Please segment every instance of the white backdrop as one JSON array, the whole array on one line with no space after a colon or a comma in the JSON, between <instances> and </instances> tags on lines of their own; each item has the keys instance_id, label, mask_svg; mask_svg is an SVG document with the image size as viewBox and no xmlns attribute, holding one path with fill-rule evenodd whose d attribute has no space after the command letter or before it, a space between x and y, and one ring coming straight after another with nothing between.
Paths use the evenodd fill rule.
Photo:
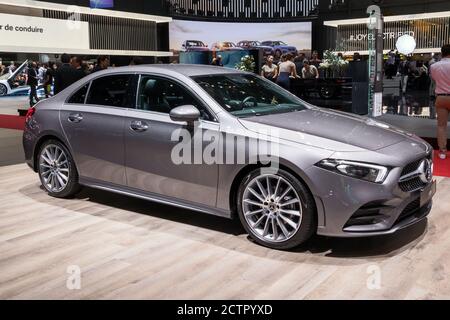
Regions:
<instances>
[{"instance_id":1,"label":"white backdrop","mask_svg":"<svg viewBox=\"0 0 450 320\"><path fill-rule=\"evenodd\" d=\"M29 48L34 50L42 48L42 52L49 52L54 51L49 49L59 49L58 51L66 49L89 49L89 26L87 22L51 19L5 14L0 13L0 51L10 51L16 46L18 52L22 51L21 48Z\"/></svg>"}]
</instances>

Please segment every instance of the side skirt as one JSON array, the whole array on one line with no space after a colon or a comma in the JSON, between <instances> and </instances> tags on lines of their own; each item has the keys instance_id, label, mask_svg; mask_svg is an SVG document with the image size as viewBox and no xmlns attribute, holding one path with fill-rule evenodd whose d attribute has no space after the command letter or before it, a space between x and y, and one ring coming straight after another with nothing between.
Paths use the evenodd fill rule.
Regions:
<instances>
[{"instance_id":1,"label":"side skirt","mask_svg":"<svg viewBox=\"0 0 450 320\"><path fill-rule=\"evenodd\" d=\"M231 219L231 212L217 208L197 205L197 204L190 203L180 200L166 197L159 195L149 193L145 193L141 191L128 188L120 186L111 185L107 185L93 180L80 177L79 182L81 185L93 188L111 192L123 195L141 199L155 202L176 207L190 210L222 217Z\"/></svg>"}]
</instances>

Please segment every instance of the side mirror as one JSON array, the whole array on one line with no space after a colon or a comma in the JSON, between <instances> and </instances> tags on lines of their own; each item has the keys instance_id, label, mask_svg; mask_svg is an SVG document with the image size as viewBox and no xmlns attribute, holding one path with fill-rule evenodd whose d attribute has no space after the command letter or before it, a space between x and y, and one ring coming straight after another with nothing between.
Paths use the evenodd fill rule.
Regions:
<instances>
[{"instance_id":1,"label":"side mirror","mask_svg":"<svg viewBox=\"0 0 450 320\"><path fill-rule=\"evenodd\" d=\"M185 106L180 106L175 108L170 111L170 116L171 120L179 122L186 122L191 123L196 121L199 120L200 116L200 112L195 106L191 105L183 105Z\"/></svg>"}]
</instances>

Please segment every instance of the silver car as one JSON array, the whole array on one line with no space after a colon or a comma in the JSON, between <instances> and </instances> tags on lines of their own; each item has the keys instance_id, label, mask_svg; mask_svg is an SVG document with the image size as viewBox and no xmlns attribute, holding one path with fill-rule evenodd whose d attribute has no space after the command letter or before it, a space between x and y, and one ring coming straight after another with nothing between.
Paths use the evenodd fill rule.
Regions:
<instances>
[{"instance_id":1,"label":"silver car","mask_svg":"<svg viewBox=\"0 0 450 320\"><path fill-rule=\"evenodd\" d=\"M424 219L430 211L436 187L432 177L432 147L418 137L369 118L314 107L272 83L253 74L211 66L175 65L118 68L95 73L74 84L53 98L41 102L28 111L23 139L27 163L36 172L49 195L56 197L70 197L77 193L82 185L229 218L237 217L251 237L258 243L275 249L288 249L299 245L315 234L337 237L357 237L389 234ZM227 153L226 160L212 161L203 158L215 140L218 147L212 157ZM247 157L254 141L267 143L276 148L257 149L256 157ZM203 139L185 138L189 133ZM194 147L185 142L194 141ZM180 153L180 144L186 149Z\"/></svg>"}]
</instances>

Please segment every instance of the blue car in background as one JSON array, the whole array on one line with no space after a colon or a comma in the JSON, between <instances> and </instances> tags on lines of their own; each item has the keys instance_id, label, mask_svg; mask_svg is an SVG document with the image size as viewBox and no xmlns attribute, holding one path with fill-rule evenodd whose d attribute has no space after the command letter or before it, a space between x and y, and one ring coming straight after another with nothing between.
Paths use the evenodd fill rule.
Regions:
<instances>
[{"instance_id":1,"label":"blue car in background","mask_svg":"<svg viewBox=\"0 0 450 320\"><path fill-rule=\"evenodd\" d=\"M243 40L245 41L241 41L236 44L237 46L247 50L257 50L262 49L265 56L274 54L274 51L272 47L270 46L265 46L260 43L262 42L257 41L253 41Z\"/></svg>"},{"instance_id":2,"label":"blue car in background","mask_svg":"<svg viewBox=\"0 0 450 320\"><path fill-rule=\"evenodd\" d=\"M272 47L275 57L279 58L282 54L290 53L296 55L297 55L297 48L294 46L290 46L285 43L282 41L265 41L261 42L262 46L267 46Z\"/></svg>"}]
</instances>

